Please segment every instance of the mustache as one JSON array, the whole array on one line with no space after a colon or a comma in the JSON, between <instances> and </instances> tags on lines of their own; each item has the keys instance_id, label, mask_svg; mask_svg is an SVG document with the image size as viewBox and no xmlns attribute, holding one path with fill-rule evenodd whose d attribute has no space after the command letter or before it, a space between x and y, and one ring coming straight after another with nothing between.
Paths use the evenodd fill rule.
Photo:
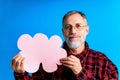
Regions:
<instances>
[{"instance_id":1,"label":"mustache","mask_svg":"<svg viewBox=\"0 0 120 80\"><path fill-rule=\"evenodd\" d=\"M69 35L68 38L73 37L80 37L82 36L75 34L71 34L73 35Z\"/></svg>"}]
</instances>

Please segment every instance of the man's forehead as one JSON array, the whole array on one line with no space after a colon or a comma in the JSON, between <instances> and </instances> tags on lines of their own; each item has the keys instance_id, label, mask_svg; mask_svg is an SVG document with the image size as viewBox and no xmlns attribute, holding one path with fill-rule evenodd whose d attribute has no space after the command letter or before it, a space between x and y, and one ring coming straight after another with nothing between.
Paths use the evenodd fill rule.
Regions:
<instances>
[{"instance_id":1,"label":"man's forehead","mask_svg":"<svg viewBox=\"0 0 120 80\"><path fill-rule=\"evenodd\" d=\"M73 14L72 14L68 16L67 16L65 20L70 20L68 19L74 20L81 19L86 20L84 17L77 13Z\"/></svg>"},{"instance_id":2,"label":"man's forehead","mask_svg":"<svg viewBox=\"0 0 120 80\"><path fill-rule=\"evenodd\" d=\"M81 16L80 14L76 13L77 14L73 14L69 16L65 19L65 23L69 22L72 23L72 22L79 23L86 23L86 19Z\"/></svg>"}]
</instances>

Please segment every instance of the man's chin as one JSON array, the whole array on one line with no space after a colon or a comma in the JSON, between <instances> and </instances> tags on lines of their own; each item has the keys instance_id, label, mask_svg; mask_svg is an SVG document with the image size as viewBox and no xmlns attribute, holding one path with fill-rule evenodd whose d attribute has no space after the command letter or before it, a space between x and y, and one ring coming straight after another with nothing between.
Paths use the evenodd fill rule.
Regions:
<instances>
[{"instance_id":1,"label":"man's chin","mask_svg":"<svg viewBox=\"0 0 120 80\"><path fill-rule=\"evenodd\" d=\"M81 42L75 41L68 41L67 44L69 48L75 49L81 46L83 44Z\"/></svg>"}]
</instances>

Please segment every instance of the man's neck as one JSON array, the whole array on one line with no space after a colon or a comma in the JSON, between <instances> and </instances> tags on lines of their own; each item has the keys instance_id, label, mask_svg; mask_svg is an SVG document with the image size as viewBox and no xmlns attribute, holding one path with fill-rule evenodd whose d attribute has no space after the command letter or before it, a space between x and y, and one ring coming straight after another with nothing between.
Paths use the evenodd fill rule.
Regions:
<instances>
[{"instance_id":1,"label":"man's neck","mask_svg":"<svg viewBox=\"0 0 120 80\"><path fill-rule=\"evenodd\" d=\"M69 50L73 53L72 54L76 55L81 53L85 48L85 44L84 42L81 46L75 49L71 49Z\"/></svg>"}]
</instances>

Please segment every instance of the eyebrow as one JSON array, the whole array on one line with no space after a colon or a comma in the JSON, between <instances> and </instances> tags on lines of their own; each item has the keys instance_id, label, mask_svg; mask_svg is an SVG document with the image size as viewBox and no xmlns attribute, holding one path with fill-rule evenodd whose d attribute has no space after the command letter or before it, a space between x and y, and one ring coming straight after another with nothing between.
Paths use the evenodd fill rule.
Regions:
<instances>
[{"instance_id":1,"label":"eyebrow","mask_svg":"<svg viewBox=\"0 0 120 80\"><path fill-rule=\"evenodd\" d=\"M75 24L84 25L81 23L77 23ZM64 24L65 26L68 25L72 25L70 24Z\"/></svg>"}]
</instances>

